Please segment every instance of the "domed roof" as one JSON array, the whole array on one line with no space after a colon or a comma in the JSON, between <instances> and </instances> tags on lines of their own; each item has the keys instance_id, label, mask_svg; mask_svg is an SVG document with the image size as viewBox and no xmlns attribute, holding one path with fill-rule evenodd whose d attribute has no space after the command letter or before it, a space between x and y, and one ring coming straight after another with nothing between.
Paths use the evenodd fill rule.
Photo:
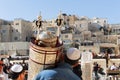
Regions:
<instances>
[{"instance_id":1,"label":"domed roof","mask_svg":"<svg viewBox=\"0 0 120 80\"><path fill-rule=\"evenodd\" d=\"M94 31L95 32L96 31L100 31L101 25L100 25L96 23L91 23L93 24L89 24L88 29L89 27L89 30L93 32Z\"/></svg>"}]
</instances>

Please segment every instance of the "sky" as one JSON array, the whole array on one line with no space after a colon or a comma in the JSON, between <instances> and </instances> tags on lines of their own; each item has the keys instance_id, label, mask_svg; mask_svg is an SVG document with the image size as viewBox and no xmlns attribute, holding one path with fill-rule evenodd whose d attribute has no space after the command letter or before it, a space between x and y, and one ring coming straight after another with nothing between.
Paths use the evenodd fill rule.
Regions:
<instances>
[{"instance_id":1,"label":"sky","mask_svg":"<svg viewBox=\"0 0 120 80\"><path fill-rule=\"evenodd\" d=\"M53 19L57 18L57 17L60 12L65 13L68 15L76 15L80 17L81 16L87 16L88 18L92 18L96 17L101 18L107 18L108 23L112 24L116 24L120 23L120 0L0 0L0 19L9 20L14 20L16 18L20 18L31 21L35 20L40 13L41 12L42 19L45 20Z\"/></svg>"}]
</instances>

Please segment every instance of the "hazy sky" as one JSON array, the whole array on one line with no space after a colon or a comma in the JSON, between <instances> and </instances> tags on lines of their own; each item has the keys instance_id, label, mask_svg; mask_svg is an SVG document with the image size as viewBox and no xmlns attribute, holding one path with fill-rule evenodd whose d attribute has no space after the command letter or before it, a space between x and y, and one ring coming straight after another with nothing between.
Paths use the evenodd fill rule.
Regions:
<instances>
[{"instance_id":1,"label":"hazy sky","mask_svg":"<svg viewBox=\"0 0 120 80\"><path fill-rule=\"evenodd\" d=\"M69 14L74 15L72 14L79 16L86 16L90 18L96 17L103 18L107 18L108 22L109 23L113 24L114 23L120 23L120 0L0 0L0 17L1 19L10 20L14 20L16 18L22 18L26 20L33 21L35 19L36 19L40 12L43 18L43 20L46 19L52 19L57 17L60 11L62 11L62 13L65 13L69 15Z\"/></svg>"}]
</instances>

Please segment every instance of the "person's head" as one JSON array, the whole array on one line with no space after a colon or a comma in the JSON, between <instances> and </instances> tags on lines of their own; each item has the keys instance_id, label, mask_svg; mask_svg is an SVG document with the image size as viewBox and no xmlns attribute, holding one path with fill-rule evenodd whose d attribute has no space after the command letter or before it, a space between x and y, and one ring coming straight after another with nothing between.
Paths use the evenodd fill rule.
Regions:
<instances>
[{"instance_id":1,"label":"person's head","mask_svg":"<svg viewBox=\"0 0 120 80\"><path fill-rule=\"evenodd\" d=\"M64 61L72 65L73 65L79 61L80 57L80 51L76 48L69 48L65 54L64 57Z\"/></svg>"},{"instance_id":2,"label":"person's head","mask_svg":"<svg viewBox=\"0 0 120 80\"><path fill-rule=\"evenodd\" d=\"M4 58L0 58L0 59L2 62Z\"/></svg>"},{"instance_id":3,"label":"person's head","mask_svg":"<svg viewBox=\"0 0 120 80\"><path fill-rule=\"evenodd\" d=\"M115 65L115 63L112 64Z\"/></svg>"},{"instance_id":4,"label":"person's head","mask_svg":"<svg viewBox=\"0 0 120 80\"><path fill-rule=\"evenodd\" d=\"M3 63L7 65L8 63L9 65L9 61L6 57L3 61Z\"/></svg>"},{"instance_id":5,"label":"person's head","mask_svg":"<svg viewBox=\"0 0 120 80\"><path fill-rule=\"evenodd\" d=\"M10 68L9 77L9 78L13 79L17 79L22 72L23 70L23 66L19 64L15 64Z\"/></svg>"}]
</instances>

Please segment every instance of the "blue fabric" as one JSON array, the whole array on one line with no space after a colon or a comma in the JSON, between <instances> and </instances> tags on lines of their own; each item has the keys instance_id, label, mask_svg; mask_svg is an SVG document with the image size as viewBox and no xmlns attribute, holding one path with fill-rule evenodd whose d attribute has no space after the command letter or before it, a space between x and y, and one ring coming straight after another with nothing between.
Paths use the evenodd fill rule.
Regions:
<instances>
[{"instance_id":1,"label":"blue fabric","mask_svg":"<svg viewBox=\"0 0 120 80\"><path fill-rule=\"evenodd\" d=\"M72 72L72 69L70 65L66 63L60 63L57 68L46 70L44 70L38 73L38 74L34 80L80 80L80 78Z\"/></svg>"}]
</instances>

